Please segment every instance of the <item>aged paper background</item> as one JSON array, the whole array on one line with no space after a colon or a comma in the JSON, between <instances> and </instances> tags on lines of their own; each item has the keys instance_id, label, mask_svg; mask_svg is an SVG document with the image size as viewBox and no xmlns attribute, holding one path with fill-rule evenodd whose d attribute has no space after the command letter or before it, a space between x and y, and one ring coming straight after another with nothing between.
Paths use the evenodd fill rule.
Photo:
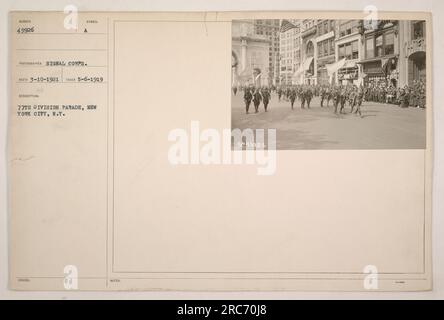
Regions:
<instances>
[{"instance_id":1,"label":"aged paper background","mask_svg":"<svg viewBox=\"0 0 444 320\"><path fill-rule=\"evenodd\" d=\"M270 177L259 177L252 166L219 166L215 167L183 166L172 169L166 160L168 131L177 127L187 129L191 120L200 120L205 127L230 128L230 85L231 19L248 18L314 17L314 13L285 13L133 14L86 14L112 20L107 43L95 42L91 45L109 47L109 88L102 103L108 106L87 117L73 116L62 124L56 120L48 127L48 122L30 121L25 124L10 116L10 163L11 259L10 287L16 289L63 289L63 265L76 264L81 272L81 289L119 289L314 290L362 290L362 268L368 264L378 265L381 290L427 290L431 283L430 229L431 207L431 108L428 108L428 150L278 151L277 174ZM165 59L170 63L155 65L139 63L145 59ZM344 190L358 188L352 202L343 197ZM72 92L64 88L49 94L50 100ZM387 18L408 19L413 15L386 14ZM427 51L428 75L431 74L431 54ZM431 20L427 14L414 14L415 18ZM331 14L316 13L317 18L331 18ZM12 80L12 102L17 89ZM12 73L14 77L14 55L12 55ZM172 72L176 77L161 78ZM86 89L80 96L93 94ZM357 17L349 12L343 17ZM15 281L24 277L32 281Z\"/></svg>"}]
</instances>

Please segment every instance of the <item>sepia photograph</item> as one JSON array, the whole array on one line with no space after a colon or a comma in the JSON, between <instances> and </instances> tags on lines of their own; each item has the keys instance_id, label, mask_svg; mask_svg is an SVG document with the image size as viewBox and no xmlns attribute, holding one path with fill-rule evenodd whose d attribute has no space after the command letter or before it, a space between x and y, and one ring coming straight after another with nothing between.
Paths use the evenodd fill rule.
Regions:
<instances>
[{"instance_id":1,"label":"sepia photograph","mask_svg":"<svg viewBox=\"0 0 444 320\"><path fill-rule=\"evenodd\" d=\"M104 2L102 12L65 3L58 11L45 6L34 11L21 7L8 8L4 51L5 113L3 218L4 246L0 245L1 278L0 296L63 299L117 297L176 298L241 298L246 295L273 299L345 297L378 299L444 296L436 287L444 288L441 244L444 234L433 230L443 230L435 200L439 200L439 148L444 135L439 131L442 109L433 105L444 91L436 88L441 51L440 37L436 7L408 8L407 2L383 7L344 0L342 6L317 0L319 7L310 9L289 2L287 10L276 5L246 8L213 9L207 6L196 12L124 8ZM274 318L277 309L264 300L257 303L219 303L213 306L181 301L163 312L176 318L229 315Z\"/></svg>"},{"instance_id":2,"label":"sepia photograph","mask_svg":"<svg viewBox=\"0 0 444 320\"><path fill-rule=\"evenodd\" d=\"M231 120L232 130L276 130L276 150L323 149L424 149L426 145L426 37L426 23L422 20L383 20L261 19L255 20L232 20L232 91ZM238 148L233 140L231 148Z\"/></svg>"}]
</instances>

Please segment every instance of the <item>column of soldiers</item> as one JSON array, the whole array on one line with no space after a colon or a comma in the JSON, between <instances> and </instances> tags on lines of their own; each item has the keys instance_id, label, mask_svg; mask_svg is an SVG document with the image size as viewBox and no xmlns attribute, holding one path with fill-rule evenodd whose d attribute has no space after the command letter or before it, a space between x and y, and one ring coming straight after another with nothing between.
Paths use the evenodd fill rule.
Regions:
<instances>
[{"instance_id":1,"label":"column of soldiers","mask_svg":"<svg viewBox=\"0 0 444 320\"><path fill-rule=\"evenodd\" d=\"M279 102L283 99L290 102L291 109L294 109L294 104L297 98L301 101L301 108L304 109L305 107L310 108L310 104L313 97L319 95L318 87L309 85L296 85L292 86L280 87L276 89L278 97Z\"/></svg>"},{"instance_id":2,"label":"column of soldiers","mask_svg":"<svg viewBox=\"0 0 444 320\"><path fill-rule=\"evenodd\" d=\"M276 87L243 87L245 105L247 115L249 112L251 103L253 103L255 113L258 113L262 102L266 113L271 99L271 92L275 90L279 103L283 100L289 103L293 111L296 100L300 100L300 107L309 109L313 96L320 97L320 107L329 107L331 101L334 108L334 114L344 114L347 104L351 113L359 114L362 118L361 106L364 101L371 101L381 103L391 103L406 107L410 106L425 107L425 84L420 81L415 81L412 86L407 86L403 88L396 88L395 86L382 83L377 83L370 82L366 85L357 86L353 84L341 85L292 85ZM232 92L237 94L237 88Z\"/></svg>"},{"instance_id":3,"label":"column of soldiers","mask_svg":"<svg viewBox=\"0 0 444 320\"><path fill-rule=\"evenodd\" d=\"M334 113L345 113L344 109L348 101L350 112L354 112L362 116L361 107L362 103L364 100L364 88L353 85L349 85L345 86L341 85L295 85L293 86L288 86L284 88L278 88L277 91L279 102L282 98L285 100L290 102L291 109L294 109L294 104L296 99L300 99L301 107L302 109L309 108L313 97L320 97L320 107L324 107L324 103L328 108L331 100L334 107Z\"/></svg>"},{"instance_id":4,"label":"column of soldiers","mask_svg":"<svg viewBox=\"0 0 444 320\"><path fill-rule=\"evenodd\" d=\"M329 101L332 100L333 101L334 111L335 114L341 114L345 113L345 109L347 102L350 109L350 113L358 114L362 117L361 107L364 100L364 90L363 86L351 85L345 85L329 86L325 88L322 88L321 95L325 96L327 100L327 108L329 105ZM321 107L322 105L322 97L321 99Z\"/></svg>"},{"instance_id":5,"label":"column of soldiers","mask_svg":"<svg viewBox=\"0 0 444 320\"><path fill-rule=\"evenodd\" d=\"M271 96L270 89L267 87L258 88L254 87L248 87L244 88L244 99L247 115L249 112L251 102L253 102L255 113L259 113L259 107L261 102L263 103L265 112L269 111L268 110L268 105L271 99Z\"/></svg>"},{"instance_id":6,"label":"column of soldiers","mask_svg":"<svg viewBox=\"0 0 444 320\"><path fill-rule=\"evenodd\" d=\"M305 85L301 86L291 86L275 88L271 88L265 87L257 88L252 86L243 88L244 94L244 100L246 109L246 113L249 113L251 103L252 101L255 109L256 114L259 110L260 103L262 102L264 106L265 112L267 112L268 105L271 99L271 91L275 90L278 97L279 102L283 99L286 101L290 101L291 108L294 109L294 104L297 99L301 100L301 108L310 108L310 104L312 99L314 95L319 95L317 89L312 86Z\"/></svg>"},{"instance_id":7,"label":"column of soldiers","mask_svg":"<svg viewBox=\"0 0 444 320\"><path fill-rule=\"evenodd\" d=\"M252 102L256 113L258 113L261 102L263 103L265 112L268 112L268 105L271 99L271 90L275 90L278 97L278 101L284 100L290 102L291 109L293 110L296 99L300 100L300 107L303 109L309 109L312 100L314 96L320 96L321 102L321 107L324 107L324 102L326 101L327 108L332 100L335 108L335 113L338 113L338 108L340 105L339 113L343 113L346 101L348 101L353 110L356 106L356 112L361 113L360 107L363 100L363 89L356 86L331 86L309 85L294 85L285 87L273 88L263 87L259 88L253 87L247 87L243 88L244 94L243 98L245 103L246 112L248 115L250 108Z\"/></svg>"}]
</instances>

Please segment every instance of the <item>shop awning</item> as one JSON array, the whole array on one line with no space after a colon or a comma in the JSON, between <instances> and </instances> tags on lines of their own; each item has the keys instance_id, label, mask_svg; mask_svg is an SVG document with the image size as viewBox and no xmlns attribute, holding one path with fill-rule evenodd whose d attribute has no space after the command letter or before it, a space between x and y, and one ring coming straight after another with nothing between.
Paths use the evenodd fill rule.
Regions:
<instances>
[{"instance_id":1,"label":"shop awning","mask_svg":"<svg viewBox=\"0 0 444 320\"><path fill-rule=\"evenodd\" d=\"M346 61L343 67L341 68L343 69L352 68L356 68L357 64L356 61L346 60Z\"/></svg>"},{"instance_id":2,"label":"shop awning","mask_svg":"<svg viewBox=\"0 0 444 320\"><path fill-rule=\"evenodd\" d=\"M385 59L399 58L397 57L400 55L396 54L390 54L392 55L387 55L382 57L378 57L370 58L356 62L359 64L364 64L379 61L384 58Z\"/></svg>"},{"instance_id":3,"label":"shop awning","mask_svg":"<svg viewBox=\"0 0 444 320\"><path fill-rule=\"evenodd\" d=\"M345 65L346 59L344 58L336 62L331 64L327 64L326 67L328 75L330 76L332 75L340 69Z\"/></svg>"},{"instance_id":4,"label":"shop awning","mask_svg":"<svg viewBox=\"0 0 444 320\"><path fill-rule=\"evenodd\" d=\"M313 61L313 57L309 57L304 60L302 64L294 74L294 76L296 76L308 70L309 70L310 66Z\"/></svg>"},{"instance_id":5,"label":"shop awning","mask_svg":"<svg viewBox=\"0 0 444 320\"><path fill-rule=\"evenodd\" d=\"M398 57L398 55L397 54L392 54L394 55L389 55L381 57L369 59L357 62L359 64L363 65L364 70L363 71L367 74L381 75L386 74L391 70L393 65L397 66L396 65Z\"/></svg>"},{"instance_id":6,"label":"shop awning","mask_svg":"<svg viewBox=\"0 0 444 320\"><path fill-rule=\"evenodd\" d=\"M312 64L313 58L314 57L308 57L310 58L306 58L303 64L303 71L305 71L309 70L310 66L311 62Z\"/></svg>"}]
</instances>

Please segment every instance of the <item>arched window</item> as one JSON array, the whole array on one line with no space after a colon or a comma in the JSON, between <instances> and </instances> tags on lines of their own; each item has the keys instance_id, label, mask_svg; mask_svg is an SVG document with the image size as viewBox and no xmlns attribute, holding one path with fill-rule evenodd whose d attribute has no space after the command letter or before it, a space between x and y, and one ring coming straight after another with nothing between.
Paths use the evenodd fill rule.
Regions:
<instances>
[{"instance_id":1,"label":"arched window","mask_svg":"<svg viewBox=\"0 0 444 320\"><path fill-rule=\"evenodd\" d=\"M312 41L310 41L307 43L306 50L306 57L313 57L314 55L314 46Z\"/></svg>"}]
</instances>

